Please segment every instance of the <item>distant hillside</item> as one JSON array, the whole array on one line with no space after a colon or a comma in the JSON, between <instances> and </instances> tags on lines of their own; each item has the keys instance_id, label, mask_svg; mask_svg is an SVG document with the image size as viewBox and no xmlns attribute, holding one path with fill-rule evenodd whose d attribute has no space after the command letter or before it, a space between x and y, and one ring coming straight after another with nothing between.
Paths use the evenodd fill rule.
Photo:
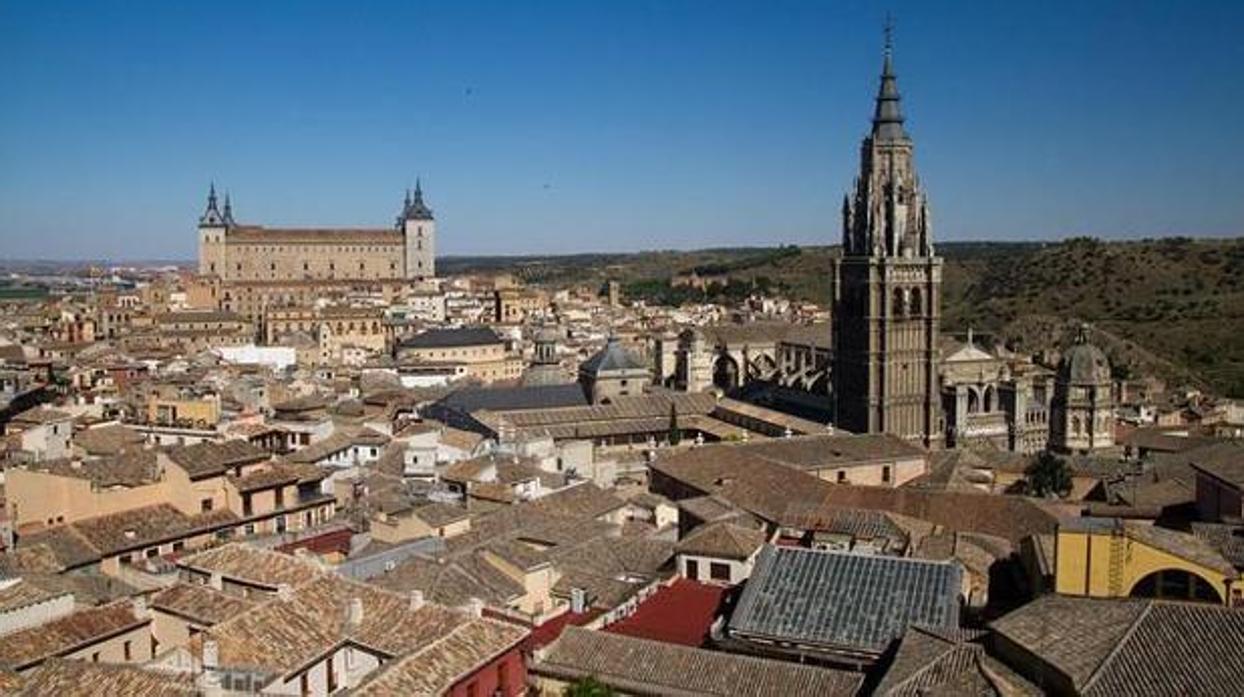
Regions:
<instances>
[{"instance_id":1,"label":"distant hillside","mask_svg":"<svg viewBox=\"0 0 1244 697\"><path fill-rule=\"evenodd\" d=\"M1118 372L1152 371L1178 384L1202 384L1222 393L1244 397L1244 239L1216 240L1167 239L1109 242L1081 237L1058 243L943 243L937 249L947 259L944 277L943 330L962 333L969 326L1023 344L1025 351L1057 346L1068 340L1067 328L1088 320L1101 332L1099 338L1119 366ZM828 296L828 270L835 247L738 248L544 257L445 258L437 262L446 273L503 269L514 272L529 282L543 285L600 284L609 279L621 281L628 296L666 304L745 297L752 288L784 293L790 297L824 303ZM669 287L671 276L691 272L723 281L705 291Z\"/></svg>"}]
</instances>

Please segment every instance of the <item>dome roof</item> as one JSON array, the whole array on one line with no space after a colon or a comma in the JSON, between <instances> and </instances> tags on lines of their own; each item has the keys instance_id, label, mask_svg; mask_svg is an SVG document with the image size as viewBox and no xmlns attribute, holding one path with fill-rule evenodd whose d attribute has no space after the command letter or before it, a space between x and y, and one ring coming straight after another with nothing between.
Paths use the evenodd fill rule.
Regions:
<instances>
[{"instance_id":1,"label":"dome roof","mask_svg":"<svg viewBox=\"0 0 1244 697\"><path fill-rule=\"evenodd\" d=\"M555 328L551 326L546 326L540 328L535 334L534 341L538 343L555 343L559 341L561 337L559 331Z\"/></svg>"},{"instance_id":2,"label":"dome roof","mask_svg":"<svg viewBox=\"0 0 1244 697\"><path fill-rule=\"evenodd\" d=\"M1110 382L1112 378L1110 364L1103 351L1087 341L1087 328L1081 327L1074 345L1064 353L1058 367L1059 378L1068 383L1097 384Z\"/></svg>"}]
</instances>

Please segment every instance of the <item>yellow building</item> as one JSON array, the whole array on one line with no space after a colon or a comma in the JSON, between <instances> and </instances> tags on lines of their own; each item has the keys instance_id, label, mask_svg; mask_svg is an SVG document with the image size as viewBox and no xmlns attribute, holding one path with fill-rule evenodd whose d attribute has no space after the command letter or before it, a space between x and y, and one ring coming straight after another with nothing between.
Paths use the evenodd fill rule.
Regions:
<instances>
[{"instance_id":1,"label":"yellow building","mask_svg":"<svg viewBox=\"0 0 1244 697\"><path fill-rule=\"evenodd\" d=\"M1145 597L1203 601L1244 606L1244 585L1240 581L1240 574L1219 552L1195 536L1143 523L1116 519L1082 518L1061 525L1056 535L1055 558L1055 590L1058 594L1099 598Z\"/></svg>"}]
</instances>

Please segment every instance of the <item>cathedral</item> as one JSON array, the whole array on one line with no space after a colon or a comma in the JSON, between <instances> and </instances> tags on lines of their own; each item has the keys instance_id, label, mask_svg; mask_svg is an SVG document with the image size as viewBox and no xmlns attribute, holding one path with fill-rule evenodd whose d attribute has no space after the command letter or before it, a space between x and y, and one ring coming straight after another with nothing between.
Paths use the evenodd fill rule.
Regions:
<instances>
[{"instance_id":1,"label":"cathedral","mask_svg":"<svg viewBox=\"0 0 1244 697\"><path fill-rule=\"evenodd\" d=\"M270 228L235 222L229 196L220 207L214 186L210 188L206 208L199 221L198 271L202 275L215 277L226 282L346 281L419 280L435 277L435 221L431 209L424 203L421 185L417 183L413 194L408 191L394 227L366 229Z\"/></svg>"},{"instance_id":2,"label":"cathedral","mask_svg":"<svg viewBox=\"0 0 1244 697\"><path fill-rule=\"evenodd\" d=\"M861 145L859 174L842 205L842 251L832 267L831 394L835 425L855 433L889 433L929 447L972 448L1029 453L1045 449L1082 453L1112 449L1114 423L1111 370L1105 354L1088 341L1088 327L1081 327L1054 371L1000 347L978 348L969 329L966 344L940 335L942 260L934 251L927 198L915 169L912 140L905 127L888 30L871 131Z\"/></svg>"},{"instance_id":3,"label":"cathedral","mask_svg":"<svg viewBox=\"0 0 1244 697\"><path fill-rule=\"evenodd\" d=\"M942 259L935 255L927 200L913 160L913 142L905 128L888 31L882 70L870 134L864 138L860 152L860 170L852 192L844 198L842 213L842 253L832 268L832 377L835 420L840 427L856 433L890 433L930 447L941 445L943 426L938 382L940 306Z\"/></svg>"}]
</instances>

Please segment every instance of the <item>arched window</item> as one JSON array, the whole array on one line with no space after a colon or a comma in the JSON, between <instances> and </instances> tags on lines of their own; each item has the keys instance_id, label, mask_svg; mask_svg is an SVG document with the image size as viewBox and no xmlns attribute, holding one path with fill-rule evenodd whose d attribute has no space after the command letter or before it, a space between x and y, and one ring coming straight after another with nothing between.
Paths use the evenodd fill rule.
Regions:
<instances>
[{"instance_id":1,"label":"arched window","mask_svg":"<svg viewBox=\"0 0 1244 697\"><path fill-rule=\"evenodd\" d=\"M987 413L994 411L995 407L994 403L995 399L994 388L990 385L985 387L983 402L983 411Z\"/></svg>"},{"instance_id":2,"label":"arched window","mask_svg":"<svg viewBox=\"0 0 1244 697\"><path fill-rule=\"evenodd\" d=\"M913 288L910 296L909 311L908 313L912 316L922 316L924 313L923 298L920 288Z\"/></svg>"},{"instance_id":3,"label":"arched window","mask_svg":"<svg viewBox=\"0 0 1244 697\"><path fill-rule=\"evenodd\" d=\"M980 409L979 398L975 388L968 387L968 398L967 413L972 414L977 413Z\"/></svg>"},{"instance_id":4,"label":"arched window","mask_svg":"<svg viewBox=\"0 0 1244 697\"><path fill-rule=\"evenodd\" d=\"M896 317L900 317L904 316L906 308L906 301L904 289L900 288L894 289L892 305L892 315Z\"/></svg>"},{"instance_id":5,"label":"arched window","mask_svg":"<svg viewBox=\"0 0 1244 697\"><path fill-rule=\"evenodd\" d=\"M1082 426L1080 418L1077 416L1073 416L1071 420L1071 429L1073 434L1077 436L1081 435L1082 431Z\"/></svg>"}]
</instances>

